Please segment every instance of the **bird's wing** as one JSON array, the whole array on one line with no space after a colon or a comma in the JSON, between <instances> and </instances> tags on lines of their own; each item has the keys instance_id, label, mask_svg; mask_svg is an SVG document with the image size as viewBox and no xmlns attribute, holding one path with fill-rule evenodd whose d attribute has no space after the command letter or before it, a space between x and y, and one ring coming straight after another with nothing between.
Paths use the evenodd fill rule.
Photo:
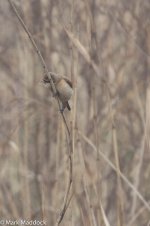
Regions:
<instances>
[{"instance_id":1,"label":"bird's wing","mask_svg":"<svg viewBox=\"0 0 150 226\"><path fill-rule=\"evenodd\" d=\"M68 83L71 88L73 88L72 82L66 77L62 76L55 74L57 75L53 74L55 75L51 74L53 75L51 76L57 76L58 80L57 82L59 82L59 78L61 81L61 77L62 78ZM43 79L43 83L46 83L44 84L49 83L50 83L50 81L48 77L47 76L46 74ZM52 77L52 78L53 78L54 77ZM53 81L54 83L54 80Z\"/></svg>"},{"instance_id":2,"label":"bird's wing","mask_svg":"<svg viewBox=\"0 0 150 226\"><path fill-rule=\"evenodd\" d=\"M73 88L72 82L67 78L65 77L63 77L66 82L68 83L71 88Z\"/></svg>"}]
</instances>

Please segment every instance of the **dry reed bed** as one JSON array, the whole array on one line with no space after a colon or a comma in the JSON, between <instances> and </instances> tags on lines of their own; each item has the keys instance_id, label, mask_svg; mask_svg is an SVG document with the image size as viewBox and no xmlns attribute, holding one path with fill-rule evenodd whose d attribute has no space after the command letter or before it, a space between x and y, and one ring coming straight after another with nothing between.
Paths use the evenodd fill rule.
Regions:
<instances>
[{"instance_id":1,"label":"dry reed bed","mask_svg":"<svg viewBox=\"0 0 150 226\"><path fill-rule=\"evenodd\" d=\"M150 7L149 1L141 2L140 0L123 2L119 0L106 3L100 0L64 1L43 0L31 1L14 1L16 7L37 45L49 70L68 76L72 79L74 86L74 94L71 101L72 111L64 113L70 133L69 144L67 137L66 130L56 102L52 97L51 92L39 83L44 73L36 52L32 47L31 42L26 33L22 28L7 1L0 2L0 23L1 27L0 48L1 81L0 88L0 111L1 117L0 121L1 129L0 134L1 176L0 198L1 204L0 219L33 219L46 220L48 225L58 225L58 219L63 208L65 213L62 217L60 225L105 225L130 226L134 225L147 226L150 220L149 189L150 170L149 165L149 108L150 99L149 70L150 36L148 18ZM71 145L71 151L72 173L69 191L65 197L69 175L69 164L68 145Z\"/></svg>"}]
</instances>

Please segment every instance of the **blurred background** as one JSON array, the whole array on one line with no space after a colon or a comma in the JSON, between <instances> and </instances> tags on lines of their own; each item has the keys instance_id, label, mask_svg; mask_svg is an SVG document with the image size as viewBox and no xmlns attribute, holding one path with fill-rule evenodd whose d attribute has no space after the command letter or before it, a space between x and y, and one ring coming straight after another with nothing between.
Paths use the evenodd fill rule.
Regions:
<instances>
[{"instance_id":1,"label":"blurred background","mask_svg":"<svg viewBox=\"0 0 150 226\"><path fill-rule=\"evenodd\" d=\"M148 226L150 219L150 132L150 80L149 76L150 64L150 0L113 0L109 1L99 0L14 0L17 9L33 36L44 58L49 70L67 76L72 80L74 87L74 94L70 102L72 109L71 113L65 110L65 116L72 135L73 145L73 180L71 192L71 200L61 225L68 226L82 225L141 226ZM0 211L0 219L12 219L45 220L48 225L54 225L61 210L66 190L68 174L68 150L66 138L66 130L58 109L57 103L52 96L50 89L43 86L40 82L44 74L42 67L27 35L21 26L7 1L0 0L0 69L1 73L0 78L0 199L1 206ZM117 168L116 172L112 169L112 165L102 157L101 153L105 155L113 164ZM120 170L124 177L132 183L133 187L120 177ZM144 201L139 200L141 195Z\"/></svg>"}]
</instances>

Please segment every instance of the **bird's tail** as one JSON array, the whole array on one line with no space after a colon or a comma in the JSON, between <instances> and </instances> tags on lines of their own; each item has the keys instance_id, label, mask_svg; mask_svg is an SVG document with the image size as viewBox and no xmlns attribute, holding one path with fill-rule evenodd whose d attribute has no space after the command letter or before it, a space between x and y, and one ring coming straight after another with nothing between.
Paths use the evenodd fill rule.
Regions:
<instances>
[{"instance_id":1,"label":"bird's tail","mask_svg":"<svg viewBox=\"0 0 150 226\"><path fill-rule=\"evenodd\" d=\"M71 108L68 102L67 101L66 105L69 111L71 111Z\"/></svg>"}]
</instances>

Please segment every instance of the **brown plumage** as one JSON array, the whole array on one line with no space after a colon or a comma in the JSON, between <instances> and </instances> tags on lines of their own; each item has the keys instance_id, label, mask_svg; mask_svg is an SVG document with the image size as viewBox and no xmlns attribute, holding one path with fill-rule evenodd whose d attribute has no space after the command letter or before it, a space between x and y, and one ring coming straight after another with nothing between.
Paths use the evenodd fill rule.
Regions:
<instances>
[{"instance_id":1,"label":"brown plumage","mask_svg":"<svg viewBox=\"0 0 150 226\"><path fill-rule=\"evenodd\" d=\"M65 111L63 110L67 107L69 111L71 110L70 106L68 102L71 97L73 92L72 83L69 79L63 76L62 76L55 74L51 73L51 76L56 88L57 94L62 104L62 108L61 111ZM43 80L44 84L50 84L50 81L48 77L46 76L44 76Z\"/></svg>"}]
</instances>

